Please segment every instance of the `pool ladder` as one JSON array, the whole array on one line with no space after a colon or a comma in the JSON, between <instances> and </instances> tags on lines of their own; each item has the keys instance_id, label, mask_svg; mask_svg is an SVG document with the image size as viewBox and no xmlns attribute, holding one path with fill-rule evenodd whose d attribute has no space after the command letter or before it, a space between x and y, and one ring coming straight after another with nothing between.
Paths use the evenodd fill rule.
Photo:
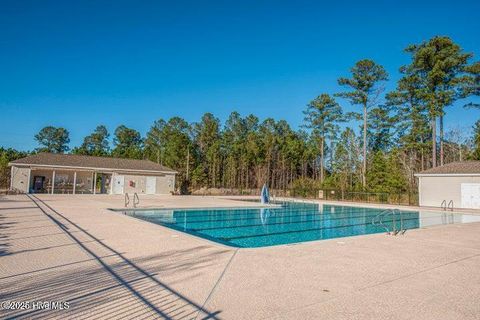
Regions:
<instances>
[{"instance_id":1,"label":"pool ladder","mask_svg":"<svg viewBox=\"0 0 480 320\"><path fill-rule=\"evenodd\" d=\"M133 207L136 208L137 206L140 202L140 201L139 197L137 193L134 193L133 202Z\"/></svg>"},{"instance_id":2,"label":"pool ladder","mask_svg":"<svg viewBox=\"0 0 480 320\"><path fill-rule=\"evenodd\" d=\"M372 220L372 225L376 226L380 226L384 228L388 235L393 235L395 236L399 234L401 235L405 234L406 230L407 230L404 226L403 220L403 216L402 212L398 209L387 209L376 215ZM391 223L392 221L391 229L387 226L384 219L387 215L392 217ZM397 216L399 216L400 227L397 229Z\"/></svg>"},{"instance_id":3,"label":"pool ladder","mask_svg":"<svg viewBox=\"0 0 480 320\"><path fill-rule=\"evenodd\" d=\"M124 198L124 204L125 208L128 207L129 202L130 204L130 199L128 193L125 193Z\"/></svg>"},{"instance_id":4,"label":"pool ladder","mask_svg":"<svg viewBox=\"0 0 480 320\"><path fill-rule=\"evenodd\" d=\"M133 198L133 206L135 209L140 202L140 201L139 197L137 193L134 193ZM125 193L124 204L125 208L128 207L128 206L130 202L130 198L128 194L129 193Z\"/></svg>"},{"instance_id":5,"label":"pool ladder","mask_svg":"<svg viewBox=\"0 0 480 320\"><path fill-rule=\"evenodd\" d=\"M455 210L454 209L454 205L453 200L450 200L447 205L446 199L445 201L444 199L441 204L441 207L445 212L448 208L451 211Z\"/></svg>"}]
</instances>

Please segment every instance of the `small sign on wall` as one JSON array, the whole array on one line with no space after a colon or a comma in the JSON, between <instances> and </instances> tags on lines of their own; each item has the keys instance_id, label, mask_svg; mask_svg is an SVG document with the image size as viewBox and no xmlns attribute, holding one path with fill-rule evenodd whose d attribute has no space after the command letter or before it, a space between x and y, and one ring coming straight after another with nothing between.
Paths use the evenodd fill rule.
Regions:
<instances>
[{"instance_id":1,"label":"small sign on wall","mask_svg":"<svg viewBox=\"0 0 480 320\"><path fill-rule=\"evenodd\" d=\"M129 186L134 188L135 186L135 182L133 181L129 181Z\"/></svg>"}]
</instances>

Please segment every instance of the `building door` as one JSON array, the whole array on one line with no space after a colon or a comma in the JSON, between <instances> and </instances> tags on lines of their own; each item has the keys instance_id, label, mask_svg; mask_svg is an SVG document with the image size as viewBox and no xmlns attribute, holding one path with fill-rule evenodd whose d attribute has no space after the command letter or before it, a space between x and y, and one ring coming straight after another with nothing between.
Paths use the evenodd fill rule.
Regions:
<instances>
[{"instance_id":1,"label":"building door","mask_svg":"<svg viewBox=\"0 0 480 320\"><path fill-rule=\"evenodd\" d=\"M120 176L116 175L113 180L113 193L116 194L123 194L124 192L124 176Z\"/></svg>"},{"instance_id":2,"label":"building door","mask_svg":"<svg viewBox=\"0 0 480 320\"><path fill-rule=\"evenodd\" d=\"M33 187L33 192L36 193L43 192L44 190L45 177L43 176L34 176Z\"/></svg>"},{"instance_id":3,"label":"building door","mask_svg":"<svg viewBox=\"0 0 480 320\"><path fill-rule=\"evenodd\" d=\"M472 183L462 183L461 186L461 207L464 208L468 208L479 209L480 207L480 184Z\"/></svg>"},{"instance_id":4,"label":"building door","mask_svg":"<svg viewBox=\"0 0 480 320\"><path fill-rule=\"evenodd\" d=\"M146 194L155 194L156 192L156 177L146 177Z\"/></svg>"}]
</instances>

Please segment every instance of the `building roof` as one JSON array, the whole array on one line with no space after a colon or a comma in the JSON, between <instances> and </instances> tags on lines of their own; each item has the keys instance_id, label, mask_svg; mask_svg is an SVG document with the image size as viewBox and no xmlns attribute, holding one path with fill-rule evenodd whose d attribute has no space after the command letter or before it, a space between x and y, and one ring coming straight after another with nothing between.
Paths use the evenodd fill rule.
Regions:
<instances>
[{"instance_id":1,"label":"building roof","mask_svg":"<svg viewBox=\"0 0 480 320\"><path fill-rule=\"evenodd\" d=\"M104 169L128 171L143 171L167 173L177 173L172 169L148 160L125 159L109 157L101 157L80 155L45 153L39 153L9 162L11 165L25 165L49 167L64 167L73 168L96 169Z\"/></svg>"},{"instance_id":2,"label":"building roof","mask_svg":"<svg viewBox=\"0 0 480 320\"><path fill-rule=\"evenodd\" d=\"M417 176L442 175L480 175L480 161L460 161L458 162L454 162L450 163L423 171L415 175Z\"/></svg>"}]
</instances>

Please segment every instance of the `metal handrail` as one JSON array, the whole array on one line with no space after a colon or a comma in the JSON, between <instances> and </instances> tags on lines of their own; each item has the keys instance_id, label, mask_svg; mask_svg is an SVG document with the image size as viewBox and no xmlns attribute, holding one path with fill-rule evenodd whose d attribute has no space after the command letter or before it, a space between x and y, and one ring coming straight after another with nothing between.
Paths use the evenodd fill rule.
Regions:
<instances>
[{"instance_id":1,"label":"metal handrail","mask_svg":"<svg viewBox=\"0 0 480 320\"><path fill-rule=\"evenodd\" d=\"M404 234L406 231L406 229L404 229L403 214L399 209L393 209L393 218L394 216L393 225L393 235ZM400 228L398 229L396 229L396 223L395 218L397 214L400 216Z\"/></svg>"},{"instance_id":2,"label":"metal handrail","mask_svg":"<svg viewBox=\"0 0 480 320\"><path fill-rule=\"evenodd\" d=\"M373 225L377 225L377 221L376 223L377 218L381 215L383 215L383 214L388 212L388 210L385 210L381 212L372 218L372 223Z\"/></svg>"},{"instance_id":3,"label":"metal handrail","mask_svg":"<svg viewBox=\"0 0 480 320\"><path fill-rule=\"evenodd\" d=\"M390 234L390 230L387 228L383 222L383 221L382 217L387 214L391 212L392 211L388 209L386 210L385 210L376 215L372 220L372 225L376 226L379 225L383 227L386 230L387 234ZM377 221L378 218L378 223Z\"/></svg>"},{"instance_id":4,"label":"metal handrail","mask_svg":"<svg viewBox=\"0 0 480 320\"><path fill-rule=\"evenodd\" d=\"M134 193L133 202L133 206L135 209L140 202L139 197L137 193Z\"/></svg>"},{"instance_id":5,"label":"metal handrail","mask_svg":"<svg viewBox=\"0 0 480 320\"><path fill-rule=\"evenodd\" d=\"M452 211L454 210L454 205L453 200L450 200L450 201L447 206L448 210L449 208L451 212ZM451 203L451 208L450 206Z\"/></svg>"},{"instance_id":6,"label":"metal handrail","mask_svg":"<svg viewBox=\"0 0 480 320\"><path fill-rule=\"evenodd\" d=\"M130 199L128 193L125 193L125 198L124 202L125 200L124 205L126 207L128 207L129 202L130 204Z\"/></svg>"},{"instance_id":7,"label":"metal handrail","mask_svg":"<svg viewBox=\"0 0 480 320\"><path fill-rule=\"evenodd\" d=\"M401 211L397 209L400 215L401 223L400 229L401 229L400 231L402 235L406 233L405 232L408 230L405 228L404 227L403 219L403 215L402 211Z\"/></svg>"},{"instance_id":8,"label":"metal handrail","mask_svg":"<svg viewBox=\"0 0 480 320\"><path fill-rule=\"evenodd\" d=\"M403 216L402 212L398 209L387 209L376 215L372 220L372 225L376 226L379 225L384 228L389 236L390 234L395 235L395 236L399 234L403 235L406 231L404 228ZM385 225L384 220L385 216L386 216L391 214L392 218L392 230L391 230ZM396 224L396 217L398 213L400 216L400 227L401 228L397 229Z\"/></svg>"},{"instance_id":9,"label":"metal handrail","mask_svg":"<svg viewBox=\"0 0 480 320\"><path fill-rule=\"evenodd\" d=\"M446 200L443 200L441 204L441 207L445 212L447 208L447 204Z\"/></svg>"}]
</instances>

